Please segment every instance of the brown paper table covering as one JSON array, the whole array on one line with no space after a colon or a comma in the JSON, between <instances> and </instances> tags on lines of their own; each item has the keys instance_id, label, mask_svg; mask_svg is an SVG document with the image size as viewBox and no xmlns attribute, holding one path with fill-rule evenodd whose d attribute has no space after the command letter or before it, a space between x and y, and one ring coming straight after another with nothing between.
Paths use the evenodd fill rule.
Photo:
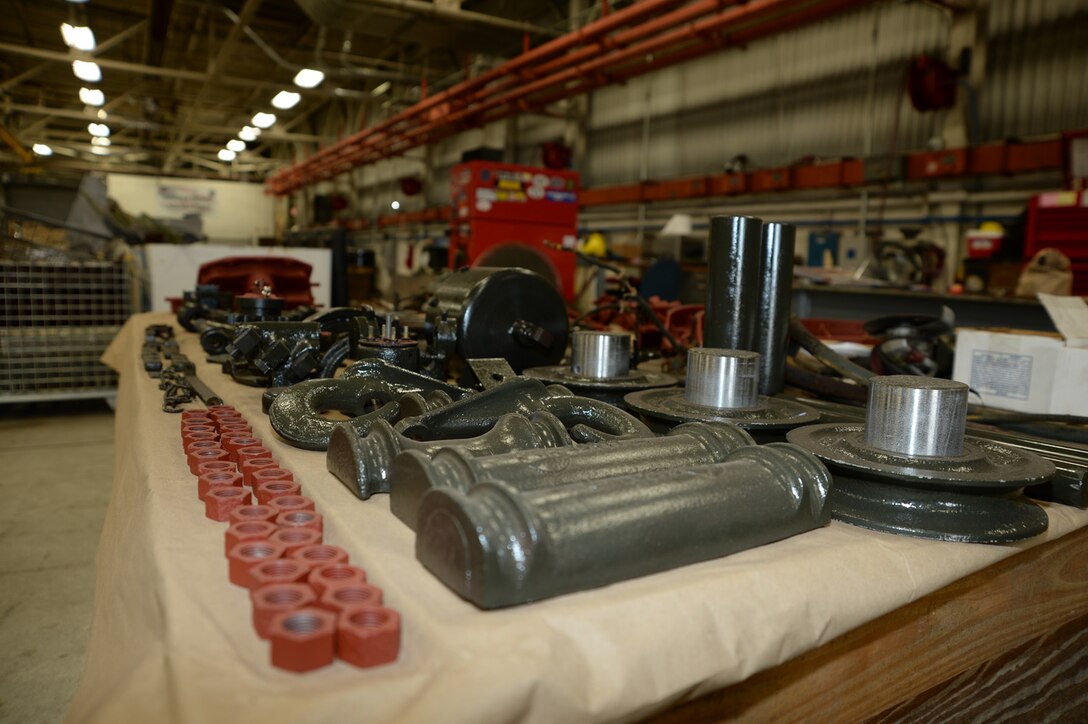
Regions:
<instances>
[{"instance_id":1,"label":"brown paper table covering","mask_svg":"<svg viewBox=\"0 0 1088 724\"><path fill-rule=\"evenodd\" d=\"M326 541L343 546L403 618L401 658L391 665L362 671L342 662L302 675L271 668L268 647L252 630L247 592L229 583L223 549L224 524L206 520L181 451L178 416L161 412L161 393L142 368L139 351L147 324L173 322L169 314L155 313L132 316L102 358L121 374L117 403L115 480L97 558L95 614L83 678L68 715L72 722L438 721L476 723L518 720L555 722L631 720L733 683L777 665L988 565L1088 524L1088 512L1044 503L1051 522L1048 534L1015 546L954 544L881 534L834 522L829 527L732 556L589 591L504 610L484 612L456 597L414 560L413 534L390 513L386 495L361 502L325 470L324 453L295 449L277 439L260 407L261 390L238 385L205 362L196 336L179 331L183 351L198 364L200 377L250 421L256 434L293 473L324 516Z\"/></svg>"}]
</instances>

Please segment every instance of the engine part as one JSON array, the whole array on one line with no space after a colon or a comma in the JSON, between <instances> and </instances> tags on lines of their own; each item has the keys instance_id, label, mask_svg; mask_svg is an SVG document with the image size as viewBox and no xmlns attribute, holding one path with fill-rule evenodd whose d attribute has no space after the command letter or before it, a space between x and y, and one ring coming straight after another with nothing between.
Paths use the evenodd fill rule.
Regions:
<instances>
[{"instance_id":1,"label":"engine part","mask_svg":"<svg viewBox=\"0 0 1088 724\"><path fill-rule=\"evenodd\" d=\"M366 583L367 578L364 570L356 566L345 563L330 563L313 568L308 577L307 582L317 595L321 596L328 587L336 585Z\"/></svg>"},{"instance_id":2,"label":"engine part","mask_svg":"<svg viewBox=\"0 0 1088 724\"><path fill-rule=\"evenodd\" d=\"M283 545L265 539L263 540L245 541L232 548L228 554L228 562L229 580L233 583L247 589L251 588L250 569L258 563L264 560L281 559L286 551Z\"/></svg>"},{"instance_id":3,"label":"engine part","mask_svg":"<svg viewBox=\"0 0 1088 724\"><path fill-rule=\"evenodd\" d=\"M231 294L239 295L253 289L270 286L282 297L287 308L314 305L310 279L312 265L292 257L263 255L259 256L237 256L221 258L202 264L198 271L197 280L198 287L208 285Z\"/></svg>"},{"instance_id":4,"label":"engine part","mask_svg":"<svg viewBox=\"0 0 1088 724\"><path fill-rule=\"evenodd\" d=\"M384 321L379 324L375 320L359 319L355 322L355 341L352 350L352 358L357 360L372 359L380 359L390 364L415 372L420 371L420 344L418 340L411 338L408 327L403 325L398 327L398 319L394 313L386 313Z\"/></svg>"},{"instance_id":5,"label":"engine part","mask_svg":"<svg viewBox=\"0 0 1088 724\"><path fill-rule=\"evenodd\" d=\"M873 346L870 358L870 364L876 373L882 375L895 375L950 376L954 352L948 339L955 325L955 315L949 307L943 306L941 317L902 314L882 317L866 322L864 329L867 334L881 340Z\"/></svg>"},{"instance_id":6,"label":"engine part","mask_svg":"<svg viewBox=\"0 0 1088 724\"><path fill-rule=\"evenodd\" d=\"M837 423L808 426L788 433L789 441L808 449L827 463L834 472L859 479L951 491L978 492L1009 491L1045 482L1054 475L1054 466L1043 458L993 441L965 435L968 387L964 383L918 376L899 375L871 378L866 425Z\"/></svg>"},{"instance_id":7,"label":"engine part","mask_svg":"<svg viewBox=\"0 0 1088 724\"><path fill-rule=\"evenodd\" d=\"M465 492L477 484L492 479L502 480L520 492L638 473L722 462L735 450L756 444L751 436L742 429L727 423L687 423L678 426L661 438L617 440L570 448L525 450L498 455L475 458L459 449L441 448L433 452L416 450L397 456L390 475L390 510L413 530L417 524L420 501L430 489L446 487Z\"/></svg>"},{"instance_id":8,"label":"engine part","mask_svg":"<svg viewBox=\"0 0 1088 724\"><path fill-rule=\"evenodd\" d=\"M225 555L229 555L230 551L240 543L267 539L279 529L274 523L268 521L258 522L240 522L231 524L225 534Z\"/></svg>"},{"instance_id":9,"label":"engine part","mask_svg":"<svg viewBox=\"0 0 1088 724\"><path fill-rule=\"evenodd\" d=\"M1049 518L1043 509L1018 495L1008 497L968 494L921 489L854 479L836 474L831 497L833 517L846 523L877 531L958 542L1001 544L1024 540L1046 532Z\"/></svg>"},{"instance_id":10,"label":"engine part","mask_svg":"<svg viewBox=\"0 0 1088 724\"><path fill-rule=\"evenodd\" d=\"M430 342L428 350L432 370L442 369L449 358L457 356L464 360L476 358L504 357L518 374L530 367L556 364L560 361L567 345L568 323L565 303L557 290L539 275L524 269L478 267L457 270L440 282L424 308L427 315L426 330Z\"/></svg>"},{"instance_id":11,"label":"engine part","mask_svg":"<svg viewBox=\"0 0 1088 724\"><path fill-rule=\"evenodd\" d=\"M742 350L754 350L755 333L759 312L759 265L762 219L740 216L713 216L710 221L707 293L704 331L705 345L712 348Z\"/></svg>"},{"instance_id":12,"label":"engine part","mask_svg":"<svg viewBox=\"0 0 1088 724\"><path fill-rule=\"evenodd\" d=\"M344 424L336 426L329 442L326 460L328 470L349 488L359 499L366 499L376 493L389 493L390 470L397 454L404 450L414 450L429 456L441 447L456 447L471 456L493 455L516 450L535 448L553 448L571 445L571 439L562 423L550 413L539 412L527 417L513 413L501 416L492 429L482 435L471 438L425 442L415 441L399 433L385 421L376 421L362 438L352 426Z\"/></svg>"},{"instance_id":13,"label":"engine part","mask_svg":"<svg viewBox=\"0 0 1088 724\"><path fill-rule=\"evenodd\" d=\"M383 593L380 588L366 583L349 582L330 585L320 596L318 605L325 609L338 614L362 606L380 606L383 601Z\"/></svg>"},{"instance_id":14,"label":"engine part","mask_svg":"<svg viewBox=\"0 0 1088 724\"><path fill-rule=\"evenodd\" d=\"M346 610L340 617L337 630L337 654L343 661L358 667L370 667L395 661L399 654L401 630L400 618L398 612L382 607L359 607Z\"/></svg>"},{"instance_id":15,"label":"engine part","mask_svg":"<svg viewBox=\"0 0 1088 724\"><path fill-rule=\"evenodd\" d=\"M321 356L321 329L319 324L314 322L253 322L236 325L234 339L227 347L228 361L224 362L224 372L230 374L235 381L245 385L261 387L290 385L305 379L318 369Z\"/></svg>"},{"instance_id":16,"label":"engine part","mask_svg":"<svg viewBox=\"0 0 1088 724\"><path fill-rule=\"evenodd\" d=\"M632 343L631 334L619 332L574 331L571 335L571 356L569 365L564 365L529 368L524 373L526 377L541 380L546 383L563 385L577 394L607 402L614 405L623 406L623 398L625 394L639 390L675 386L678 381L673 375L631 369Z\"/></svg>"},{"instance_id":17,"label":"engine part","mask_svg":"<svg viewBox=\"0 0 1088 724\"><path fill-rule=\"evenodd\" d=\"M344 371L339 379L359 379L380 382L400 394L417 393L428 396L436 392L442 392L454 401L473 393L473 390L455 386L420 373L408 370L378 359L369 359L355 362Z\"/></svg>"},{"instance_id":18,"label":"engine part","mask_svg":"<svg viewBox=\"0 0 1088 724\"><path fill-rule=\"evenodd\" d=\"M568 391L560 387L545 387L541 381L522 378L517 378L418 417L406 418L396 424L395 429L406 436L425 441L473 437L481 435L494 426L502 415L515 412L527 416L534 412L544 411L552 413L568 428L572 439L578 442L594 442L612 436L652 436L652 431L631 415L609 404L583 397L571 396Z\"/></svg>"},{"instance_id":19,"label":"engine part","mask_svg":"<svg viewBox=\"0 0 1088 724\"><path fill-rule=\"evenodd\" d=\"M427 492L420 505L416 557L450 589L481 608L508 606L595 587L734 553L826 525L831 517L827 499L832 477L815 457L795 446L776 442L768 446L738 448L722 463L619 476L521 493L506 482L490 481L474 486L467 494L447 487Z\"/></svg>"},{"instance_id":20,"label":"engine part","mask_svg":"<svg viewBox=\"0 0 1088 724\"><path fill-rule=\"evenodd\" d=\"M285 546L285 556L289 556L295 551L303 547L320 544L324 541L321 531L311 528L296 528L278 528L268 539Z\"/></svg>"},{"instance_id":21,"label":"engine part","mask_svg":"<svg viewBox=\"0 0 1088 724\"><path fill-rule=\"evenodd\" d=\"M629 393L624 399L630 408L648 417L673 423L699 421L720 421L731 422L753 433L765 436L779 435L786 430L819 420L818 413L798 403L780 398L758 395L760 355L754 352L711 348L694 348L689 351L686 383L684 389L658 389Z\"/></svg>"},{"instance_id":22,"label":"engine part","mask_svg":"<svg viewBox=\"0 0 1088 724\"><path fill-rule=\"evenodd\" d=\"M484 389L489 389L518 376L504 358L478 358L465 361L467 369L462 372L463 376L472 376L474 385Z\"/></svg>"},{"instance_id":23,"label":"engine part","mask_svg":"<svg viewBox=\"0 0 1088 724\"><path fill-rule=\"evenodd\" d=\"M217 486L209 489L204 498L206 518L222 522L228 521L231 510L251 503L251 496L249 491L242 487L226 486Z\"/></svg>"},{"instance_id":24,"label":"engine part","mask_svg":"<svg viewBox=\"0 0 1088 724\"><path fill-rule=\"evenodd\" d=\"M313 605L316 601L315 593L307 585L299 583L268 584L251 591L252 617L254 628L261 639L268 639L272 619L277 615Z\"/></svg>"},{"instance_id":25,"label":"engine part","mask_svg":"<svg viewBox=\"0 0 1088 724\"><path fill-rule=\"evenodd\" d=\"M784 382L792 291L793 265L796 228L791 224L768 223L763 226L760 251L758 297L758 320L754 333L754 345L748 349L760 353L759 380L759 394L773 396L783 391Z\"/></svg>"},{"instance_id":26,"label":"engine part","mask_svg":"<svg viewBox=\"0 0 1088 724\"><path fill-rule=\"evenodd\" d=\"M271 642L271 662L274 667L297 672L309 671L331 664L335 657L336 616L328 611L314 607L305 607L275 615L269 628L269 638Z\"/></svg>"}]
</instances>

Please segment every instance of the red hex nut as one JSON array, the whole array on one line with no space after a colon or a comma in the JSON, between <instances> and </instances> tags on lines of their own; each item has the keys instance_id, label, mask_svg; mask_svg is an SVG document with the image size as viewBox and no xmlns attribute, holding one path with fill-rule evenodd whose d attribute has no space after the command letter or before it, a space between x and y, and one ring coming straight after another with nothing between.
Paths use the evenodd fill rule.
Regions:
<instances>
[{"instance_id":1,"label":"red hex nut","mask_svg":"<svg viewBox=\"0 0 1088 724\"><path fill-rule=\"evenodd\" d=\"M252 435L252 428L248 422L241 421L237 422L220 420L218 424L219 433L234 432L243 432Z\"/></svg>"},{"instance_id":2,"label":"red hex nut","mask_svg":"<svg viewBox=\"0 0 1088 724\"><path fill-rule=\"evenodd\" d=\"M274 521L280 528L287 529L313 529L323 534L323 516L315 511L290 511L278 514Z\"/></svg>"},{"instance_id":3,"label":"red hex nut","mask_svg":"<svg viewBox=\"0 0 1088 724\"><path fill-rule=\"evenodd\" d=\"M278 464L270 456L263 458L247 459L242 461L238 466L242 473L246 485L254 486L253 473L260 469L273 468L277 468ZM250 448L243 448L244 451Z\"/></svg>"},{"instance_id":4,"label":"red hex nut","mask_svg":"<svg viewBox=\"0 0 1088 724\"><path fill-rule=\"evenodd\" d=\"M319 566L331 563L348 563L348 555L347 551L337 546L326 544L319 544L299 548L290 554L292 559L301 561L307 564L311 570ZM290 515L309 511L295 511Z\"/></svg>"},{"instance_id":5,"label":"red hex nut","mask_svg":"<svg viewBox=\"0 0 1088 724\"><path fill-rule=\"evenodd\" d=\"M235 472L236 466L228 460L214 460L207 462L199 463L197 467L197 475L213 472Z\"/></svg>"},{"instance_id":6,"label":"red hex nut","mask_svg":"<svg viewBox=\"0 0 1088 724\"><path fill-rule=\"evenodd\" d=\"M272 523L274 518L277 514L276 510L270 506L264 505L253 505L251 504L237 507L230 511L229 518L232 523L251 521L264 521Z\"/></svg>"},{"instance_id":7,"label":"red hex nut","mask_svg":"<svg viewBox=\"0 0 1088 724\"><path fill-rule=\"evenodd\" d=\"M335 656L336 615L311 606L275 615L269 628L269 638L271 642L271 664L276 667L297 672L309 671L332 663Z\"/></svg>"},{"instance_id":8,"label":"red hex nut","mask_svg":"<svg viewBox=\"0 0 1088 724\"><path fill-rule=\"evenodd\" d=\"M211 420L207 410L197 410L183 410L181 413L181 419L182 425L197 420Z\"/></svg>"},{"instance_id":9,"label":"red hex nut","mask_svg":"<svg viewBox=\"0 0 1088 724\"><path fill-rule=\"evenodd\" d=\"M279 614L310 606L315 602L315 595L308 585L297 583L276 583L262 586L252 591L250 595L253 608L253 622L255 630L261 638L268 638L272 619Z\"/></svg>"},{"instance_id":10,"label":"red hex nut","mask_svg":"<svg viewBox=\"0 0 1088 724\"><path fill-rule=\"evenodd\" d=\"M271 459L271 453L264 447L259 445L239 448L237 452L237 462L240 470L244 462L251 459Z\"/></svg>"},{"instance_id":11,"label":"red hex nut","mask_svg":"<svg viewBox=\"0 0 1088 724\"><path fill-rule=\"evenodd\" d=\"M275 468L266 468L259 471L255 472L253 476L254 484L258 486L266 482L283 481L294 482L294 478L292 472L283 468L277 467Z\"/></svg>"},{"instance_id":12,"label":"red hex nut","mask_svg":"<svg viewBox=\"0 0 1088 724\"><path fill-rule=\"evenodd\" d=\"M252 588L250 576L250 569L256 564L265 560L281 559L285 551L285 547L281 544L264 539L247 541L240 543L231 549L227 556L228 560L229 578L232 583L247 588Z\"/></svg>"},{"instance_id":13,"label":"red hex nut","mask_svg":"<svg viewBox=\"0 0 1088 724\"><path fill-rule=\"evenodd\" d=\"M190 426L186 426L182 428L182 438L183 446L195 440L218 439L218 434L214 427L206 425L194 425Z\"/></svg>"},{"instance_id":14,"label":"red hex nut","mask_svg":"<svg viewBox=\"0 0 1088 724\"><path fill-rule=\"evenodd\" d=\"M205 507L205 515L210 519L222 522L229 520L229 514L232 509L251 503L250 493L244 487L231 487L215 487L210 489L204 497Z\"/></svg>"},{"instance_id":15,"label":"red hex nut","mask_svg":"<svg viewBox=\"0 0 1088 724\"><path fill-rule=\"evenodd\" d=\"M224 425L239 424L249 424L239 413L235 412L232 413L220 415L213 418L217 427Z\"/></svg>"},{"instance_id":16,"label":"red hex nut","mask_svg":"<svg viewBox=\"0 0 1088 724\"><path fill-rule=\"evenodd\" d=\"M396 611L378 606L349 609L340 615L337 628L337 654L342 660L359 667L370 667L395 661L399 655L400 639L400 617Z\"/></svg>"},{"instance_id":17,"label":"red hex nut","mask_svg":"<svg viewBox=\"0 0 1088 724\"><path fill-rule=\"evenodd\" d=\"M201 463L220 460L229 460L228 453L219 447L211 448L198 449L186 454L190 470L195 476L197 473L197 466Z\"/></svg>"},{"instance_id":18,"label":"red hex nut","mask_svg":"<svg viewBox=\"0 0 1088 724\"><path fill-rule=\"evenodd\" d=\"M206 414L214 419L222 415L231 414L239 414L236 409L229 405L222 404L220 405L212 405L207 408Z\"/></svg>"},{"instance_id":19,"label":"red hex nut","mask_svg":"<svg viewBox=\"0 0 1088 724\"><path fill-rule=\"evenodd\" d=\"M184 444L184 450L186 455L195 450L202 449L221 449L221 445L218 441L213 439L209 440L195 440Z\"/></svg>"},{"instance_id":20,"label":"red hex nut","mask_svg":"<svg viewBox=\"0 0 1088 724\"><path fill-rule=\"evenodd\" d=\"M300 561L284 558L259 562L251 567L249 572L250 588L255 589L267 584L278 583L303 583L308 573L308 566Z\"/></svg>"},{"instance_id":21,"label":"red hex nut","mask_svg":"<svg viewBox=\"0 0 1088 724\"><path fill-rule=\"evenodd\" d=\"M264 504L270 504L273 499L286 496L297 496L300 492L300 486L292 481L286 480L275 480L267 482L259 482L260 475L265 469L255 471L252 477L255 486L254 490L258 501Z\"/></svg>"},{"instance_id":22,"label":"red hex nut","mask_svg":"<svg viewBox=\"0 0 1088 724\"><path fill-rule=\"evenodd\" d=\"M381 606L383 601L383 593L380 588L366 583L348 582L328 586L319 597L319 606L334 613L339 613L363 606Z\"/></svg>"},{"instance_id":23,"label":"red hex nut","mask_svg":"<svg viewBox=\"0 0 1088 724\"><path fill-rule=\"evenodd\" d=\"M225 555L229 554L234 547L243 542L268 539L280 529L269 521L245 521L234 523L229 526L225 534Z\"/></svg>"},{"instance_id":24,"label":"red hex nut","mask_svg":"<svg viewBox=\"0 0 1088 724\"><path fill-rule=\"evenodd\" d=\"M211 472L198 475L198 499L204 500L209 491L214 488L221 487L234 487L241 488L242 484L242 478L241 474L235 471L220 471L216 472Z\"/></svg>"},{"instance_id":25,"label":"red hex nut","mask_svg":"<svg viewBox=\"0 0 1088 724\"><path fill-rule=\"evenodd\" d=\"M312 528L277 528L276 532L269 535L269 539L282 544L286 547L285 556L291 556L293 552L303 547L320 544L324 541L322 533Z\"/></svg>"},{"instance_id":26,"label":"red hex nut","mask_svg":"<svg viewBox=\"0 0 1088 724\"><path fill-rule=\"evenodd\" d=\"M331 586L343 584L366 584L366 573L362 568L345 563L330 563L313 568L306 581L319 597ZM294 531L280 531L281 534L290 533ZM291 556L290 549L286 555Z\"/></svg>"},{"instance_id":27,"label":"red hex nut","mask_svg":"<svg viewBox=\"0 0 1088 724\"><path fill-rule=\"evenodd\" d=\"M241 448L261 445L261 441L255 437L247 436L234 437L234 435L245 435L245 433L226 433L220 436L220 445L229 453L231 460L238 463L237 452Z\"/></svg>"},{"instance_id":28,"label":"red hex nut","mask_svg":"<svg viewBox=\"0 0 1088 724\"><path fill-rule=\"evenodd\" d=\"M308 510L312 511L316 509L313 501L305 496L297 495L281 495L271 499L268 504L280 513L286 512Z\"/></svg>"}]
</instances>

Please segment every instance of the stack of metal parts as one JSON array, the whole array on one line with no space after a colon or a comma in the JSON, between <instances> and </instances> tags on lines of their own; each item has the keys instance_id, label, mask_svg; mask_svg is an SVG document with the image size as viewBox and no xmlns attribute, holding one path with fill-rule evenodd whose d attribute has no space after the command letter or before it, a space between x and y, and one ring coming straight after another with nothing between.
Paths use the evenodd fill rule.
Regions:
<instances>
[{"instance_id":1,"label":"stack of metal parts","mask_svg":"<svg viewBox=\"0 0 1088 724\"><path fill-rule=\"evenodd\" d=\"M787 440L816 454L834 472L833 514L836 519L875 530L953 541L1006 544L1043 533L1049 524L1046 512L1022 495L1024 487L1046 483L1056 474L1053 464L1039 456L991 440L965 435L968 387L962 383L926 377L897 375L872 378L865 424L834 423L808 426L790 431Z\"/></svg>"}]
</instances>

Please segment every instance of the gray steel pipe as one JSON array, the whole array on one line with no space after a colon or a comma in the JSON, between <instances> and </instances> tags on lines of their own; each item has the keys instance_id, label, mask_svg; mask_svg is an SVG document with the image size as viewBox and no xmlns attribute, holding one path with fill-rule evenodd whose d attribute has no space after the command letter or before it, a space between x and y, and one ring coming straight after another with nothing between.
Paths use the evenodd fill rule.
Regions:
<instances>
[{"instance_id":1,"label":"gray steel pipe","mask_svg":"<svg viewBox=\"0 0 1088 724\"><path fill-rule=\"evenodd\" d=\"M455 449L468 456L494 455L516 450L540 448L557 448L571 445L572 441L561 421L549 413L539 412L527 417L517 414L503 415L491 430L482 435L467 439L424 442L415 441L397 432L390 424L383 420L374 421L365 436L361 438L355 426L345 422L336 426L330 437L326 459L327 469L361 499L368 499L372 494L389 492L391 467L398 453L409 449L426 457L443 448Z\"/></svg>"},{"instance_id":2,"label":"gray steel pipe","mask_svg":"<svg viewBox=\"0 0 1088 724\"><path fill-rule=\"evenodd\" d=\"M424 496L420 510L415 556L437 577L460 596L482 608L504 607L600 586L731 554L805 532L829 523L831 476L815 456L792 445L777 442L766 446L740 448L721 463L626 475L521 493L507 482L493 481L477 485L467 493L449 488L432 490Z\"/></svg>"},{"instance_id":3,"label":"gray steel pipe","mask_svg":"<svg viewBox=\"0 0 1088 724\"><path fill-rule=\"evenodd\" d=\"M760 354L759 393L768 396L780 393L784 387L787 342L792 296L793 263L796 228L792 224L768 223L763 226L760 252L758 318L755 335L755 344L751 349Z\"/></svg>"},{"instance_id":4,"label":"gray steel pipe","mask_svg":"<svg viewBox=\"0 0 1088 724\"><path fill-rule=\"evenodd\" d=\"M716 216L711 218L708 249L708 278L704 333L704 346L724 349L753 350L759 310L759 264L762 221L758 218L738 216Z\"/></svg>"},{"instance_id":5,"label":"gray steel pipe","mask_svg":"<svg viewBox=\"0 0 1088 724\"><path fill-rule=\"evenodd\" d=\"M870 381L869 398L864 437L866 444L877 449L907 456L930 457L955 457L963 454L969 389L966 384L949 380L909 375L874 376Z\"/></svg>"},{"instance_id":6,"label":"gray steel pipe","mask_svg":"<svg viewBox=\"0 0 1088 724\"><path fill-rule=\"evenodd\" d=\"M478 483L491 479L501 479L519 490L526 491L616 476L629 476L645 472L721 462L738 449L756 444L745 430L728 423L682 423L664 436L646 439L628 439L557 449L527 449L500 455L474 457L471 452L457 447L449 447L432 451L417 449L396 456L390 477L390 510L410 528L416 528L419 505L424 495L431 489L448 487L465 492Z\"/></svg>"}]
</instances>

